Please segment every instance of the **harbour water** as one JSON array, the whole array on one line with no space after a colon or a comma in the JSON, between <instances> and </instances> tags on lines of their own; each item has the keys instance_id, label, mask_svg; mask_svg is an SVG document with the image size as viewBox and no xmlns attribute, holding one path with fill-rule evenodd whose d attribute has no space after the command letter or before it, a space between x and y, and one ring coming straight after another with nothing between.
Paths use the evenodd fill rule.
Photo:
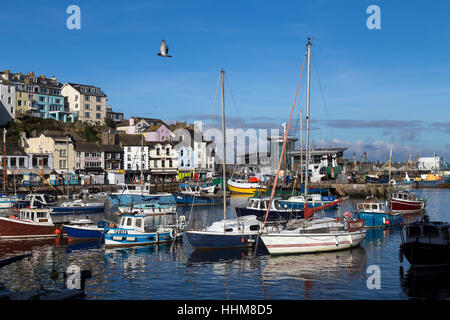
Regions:
<instances>
[{"instance_id":1,"label":"harbour water","mask_svg":"<svg viewBox=\"0 0 450 320\"><path fill-rule=\"evenodd\" d=\"M239 250L194 251L185 237L180 243L119 249L106 249L96 241L88 242L69 242L65 240L26 240L14 241L0 240L0 259L30 252L33 256L0 269L0 281L9 289L14 291L63 285L64 279L62 275L69 265L75 264L84 270L91 270L93 276L85 282L86 300L191 300L215 299L224 300L264 300L277 299L300 300L365 299L371 300L450 299L450 276L448 270L435 270L424 272L413 269L406 260L399 262L400 227L368 230L366 238L360 247L350 250L328 253L270 257L262 245L255 250ZM432 220L449 221L450 189L430 190L413 190L418 194L427 198L426 212ZM184 215L190 224L199 227L223 218L223 206L201 206L197 207L179 207L178 214ZM233 196L227 214L232 218L235 205L246 205L247 197ZM359 200L349 199L340 206L340 213L353 210ZM104 216L89 218L99 220L104 218L117 221L109 202ZM374 288L370 285L374 268L379 268L379 278L380 288ZM53 270L59 271L58 279L52 280L49 273ZM325 214L332 217L336 212L330 211Z\"/></svg>"}]
</instances>

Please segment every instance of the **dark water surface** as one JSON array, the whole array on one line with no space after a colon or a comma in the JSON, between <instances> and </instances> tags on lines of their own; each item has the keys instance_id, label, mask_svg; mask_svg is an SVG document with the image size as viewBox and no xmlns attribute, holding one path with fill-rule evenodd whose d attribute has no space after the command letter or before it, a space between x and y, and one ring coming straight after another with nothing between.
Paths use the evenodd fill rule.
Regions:
<instances>
[{"instance_id":1,"label":"dark water surface","mask_svg":"<svg viewBox=\"0 0 450 320\"><path fill-rule=\"evenodd\" d=\"M74 264L83 269L92 271L92 278L86 281L86 298L90 300L103 299L111 300L172 299L249 299L254 300L265 299L362 299L377 300L381 299L400 300L416 298L421 299L450 299L450 272L446 270L419 271L412 269L407 261L399 262L400 228L368 230L366 238L360 247L350 250L328 253L270 257L262 246L257 251L243 250L194 251L185 237L181 243L121 249L106 249L96 241L75 243L64 240L30 240L12 241L0 240L0 259L32 251L32 257L0 269L0 282L12 291L33 289L41 286L48 287L63 284L63 273L69 265ZM431 190L413 190L418 194L427 198L426 213L434 220L449 221L450 190ZM203 206L193 208L180 206L178 213L185 216L191 225L198 227L223 218L223 206ZM367 284L373 272L368 272L369 266L379 266L381 289L369 289ZM235 205L246 205L247 197L237 196L232 198L227 214L232 217ZM357 200L345 200L340 209L340 213L355 208ZM105 218L117 221L108 202ZM51 270L59 271L59 277L55 282L49 278ZM89 217L98 220L104 217ZM328 216L336 214L329 211Z\"/></svg>"}]
</instances>

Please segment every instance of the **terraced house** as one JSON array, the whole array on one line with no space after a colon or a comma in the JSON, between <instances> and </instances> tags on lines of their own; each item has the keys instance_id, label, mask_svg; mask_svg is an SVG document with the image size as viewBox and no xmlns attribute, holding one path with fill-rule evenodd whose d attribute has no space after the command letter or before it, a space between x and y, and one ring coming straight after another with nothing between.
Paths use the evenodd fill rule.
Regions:
<instances>
[{"instance_id":1,"label":"terraced house","mask_svg":"<svg viewBox=\"0 0 450 320\"><path fill-rule=\"evenodd\" d=\"M2 74L2 79L7 80L15 85L15 117L25 115L29 115L42 118L51 118L60 121L68 121L75 122L74 114L65 108L64 98L61 94L62 84L54 77L48 78L43 75L36 77L32 71L27 74L17 73L11 73L6 69Z\"/></svg>"},{"instance_id":2,"label":"terraced house","mask_svg":"<svg viewBox=\"0 0 450 320\"><path fill-rule=\"evenodd\" d=\"M107 110L106 108L107 98L106 94L98 87L88 85L72 83L66 83L61 90L63 96L66 97L67 106L70 111L76 114L78 120L93 124L104 124Z\"/></svg>"}]
</instances>

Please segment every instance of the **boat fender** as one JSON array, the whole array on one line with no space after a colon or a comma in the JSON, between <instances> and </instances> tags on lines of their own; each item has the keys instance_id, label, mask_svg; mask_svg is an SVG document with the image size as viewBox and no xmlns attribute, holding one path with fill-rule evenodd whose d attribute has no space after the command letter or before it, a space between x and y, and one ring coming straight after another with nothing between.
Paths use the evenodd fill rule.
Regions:
<instances>
[{"instance_id":1,"label":"boat fender","mask_svg":"<svg viewBox=\"0 0 450 320\"><path fill-rule=\"evenodd\" d=\"M116 228L116 225L114 223L110 223L110 226L108 227L112 228Z\"/></svg>"},{"instance_id":2,"label":"boat fender","mask_svg":"<svg viewBox=\"0 0 450 320\"><path fill-rule=\"evenodd\" d=\"M170 234L172 238L175 238L175 229L171 229Z\"/></svg>"}]
</instances>

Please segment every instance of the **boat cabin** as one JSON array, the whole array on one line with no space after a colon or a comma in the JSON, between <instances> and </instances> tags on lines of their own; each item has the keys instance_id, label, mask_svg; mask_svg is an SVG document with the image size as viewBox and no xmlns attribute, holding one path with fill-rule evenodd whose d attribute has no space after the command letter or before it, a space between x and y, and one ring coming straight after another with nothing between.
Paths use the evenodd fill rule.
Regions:
<instances>
[{"instance_id":1,"label":"boat cabin","mask_svg":"<svg viewBox=\"0 0 450 320\"><path fill-rule=\"evenodd\" d=\"M135 193L143 192L144 193L149 193L150 191L150 185L146 183L142 184L127 184L119 183L121 184L117 184L117 193L122 193L126 191L128 192Z\"/></svg>"},{"instance_id":2,"label":"boat cabin","mask_svg":"<svg viewBox=\"0 0 450 320\"><path fill-rule=\"evenodd\" d=\"M390 193L390 198L392 199L411 200L417 200L417 196L416 194L412 192L402 191L394 191Z\"/></svg>"},{"instance_id":3,"label":"boat cabin","mask_svg":"<svg viewBox=\"0 0 450 320\"><path fill-rule=\"evenodd\" d=\"M53 224L50 213L52 209L35 209L25 208L27 209L22 209L17 213L11 216L12 219L16 219L18 220L30 222L34 222L43 225L53 225Z\"/></svg>"},{"instance_id":4,"label":"boat cabin","mask_svg":"<svg viewBox=\"0 0 450 320\"><path fill-rule=\"evenodd\" d=\"M267 210L268 204L270 200L270 198L250 198L247 207L247 209L266 210ZM282 210L283 208L281 204L279 202L280 198L274 198L271 205L271 210Z\"/></svg>"},{"instance_id":5,"label":"boat cabin","mask_svg":"<svg viewBox=\"0 0 450 320\"><path fill-rule=\"evenodd\" d=\"M24 200L20 200L16 202L19 208L29 207L32 208L41 208L51 206L53 206L57 204L56 198L52 195L46 194L29 194L25 196Z\"/></svg>"},{"instance_id":6,"label":"boat cabin","mask_svg":"<svg viewBox=\"0 0 450 320\"><path fill-rule=\"evenodd\" d=\"M357 204L357 211L360 212L380 213L386 213L386 204L381 202L363 202L365 203L361 203Z\"/></svg>"},{"instance_id":7,"label":"boat cabin","mask_svg":"<svg viewBox=\"0 0 450 320\"><path fill-rule=\"evenodd\" d=\"M422 242L438 244L442 244L444 245L450 243L449 232L449 224L446 222L417 222L405 226L404 228L405 242Z\"/></svg>"},{"instance_id":8,"label":"boat cabin","mask_svg":"<svg viewBox=\"0 0 450 320\"><path fill-rule=\"evenodd\" d=\"M146 228L145 227L144 220L146 216L144 215L123 215L120 220L119 223L118 228L121 229L128 229L135 230L141 232L147 232Z\"/></svg>"}]
</instances>

